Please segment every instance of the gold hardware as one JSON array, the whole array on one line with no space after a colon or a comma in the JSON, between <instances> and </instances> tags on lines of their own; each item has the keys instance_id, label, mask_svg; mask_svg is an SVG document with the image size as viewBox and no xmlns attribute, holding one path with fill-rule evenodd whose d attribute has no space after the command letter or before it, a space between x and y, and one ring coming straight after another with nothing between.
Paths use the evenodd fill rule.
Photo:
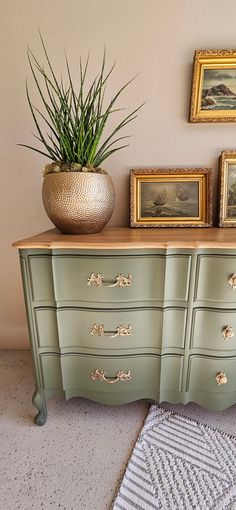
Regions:
<instances>
[{"instance_id":1,"label":"gold hardware","mask_svg":"<svg viewBox=\"0 0 236 510\"><path fill-rule=\"evenodd\" d=\"M131 325L125 326L122 324L118 326L117 327L115 336L130 336L131 334Z\"/></svg>"},{"instance_id":2,"label":"gold hardware","mask_svg":"<svg viewBox=\"0 0 236 510\"><path fill-rule=\"evenodd\" d=\"M129 273L127 277L126 277L122 274L118 274L116 277L116 282L113 284L109 284L108 287L116 287L114 286L123 287L130 286L131 284L132 277Z\"/></svg>"},{"instance_id":3,"label":"gold hardware","mask_svg":"<svg viewBox=\"0 0 236 510\"><path fill-rule=\"evenodd\" d=\"M131 325L125 326L122 324L117 326L116 330L114 332L112 331L105 331L104 329L104 325L102 324L93 324L93 325L90 329L90 335L106 336L110 338L114 338L118 336L130 336L131 334Z\"/></svg>"},{"instance_id":4,"label":"gold hardware","mask_svg":"<svg viewBox=\"0 0 236 510\"><path fill-rule=\"evenodd\" d=\"M233 273L228 280L228 282L232 289L235 290L236 288L236 273Z\"/></svg>"},{"instance_id":5,"label":"gold hardware","mask_svg":"<svg viewBox=\"0 0 236 510\"><path fill-rule=\"evenodd\" d=\"M90 277L88 277L87 281L87 285L93 286L92 285L99 287L102 286L103 282L103 274L99 273L96 275L95 273L91 273Z\"/></svg>"},{"instance_id":6,"label":"gold hardware","mask_svg":"<svg viewBox=\"0 0 236 510\"><path fill-rule=\"evenodd\" d=\"M93 325L90 329L90 334L93 335L103 336L104 334L104 325L102 324L93 324Z\"/></svg>"},{"instance_id":7,"label":"gold hardware","mask_svg":"<svg viewBox=\"0 0 236 510\"><path fill-rule=\"evenodd\" d=\"M230 339L234 336L233 328L230 326L226 326L223 330L222 334L224 338L226 341Z\"/></svg>"},{"instance_id":8,"label":"gold hardware","mask_svg":"<svg viewBox=\"0 0 236 510\"><path fill-rule=\"evenodd\" d=\"M95 371L90 374L91 379L94 380L105 381L106 383L113 384L119 381L127 381L131 379L131 374L130 370L125 372L126 371L120 371L116 374L115 378L107 378L106 375L106 370L100 370L96 369Z\"/></svg>"},{"instance_id":9,"label":"gold hardware","mask_svg":"<svg viewBox=\"0 0 236 510\"><path fill-rule=\"evenodd\" d=\"M131 285L132 276L129 273L127 277L122 274L118 274L116 277L116 281L115 282L111 284L108 282L104 282L103 279L104 278L103 274L99 273L95 274L96 273L91 273L91 274L87 279L87 285L91 286L93 285L99 287L103 286L104 285L108 287L114 287L116 286L121 287L125 287Z\"/></svg>"},{"instance_id":10,"label":"gold hardware","mask_svg":"<svg viewBox=\"0 0 236 510\"><path fill-rule=\"evenodd\" d=\"M225 373L221 371L217 373L215 378L218 385L220 385L227 384L228 380L227 382L227 377Z\"/></svg>"}]
</instances>

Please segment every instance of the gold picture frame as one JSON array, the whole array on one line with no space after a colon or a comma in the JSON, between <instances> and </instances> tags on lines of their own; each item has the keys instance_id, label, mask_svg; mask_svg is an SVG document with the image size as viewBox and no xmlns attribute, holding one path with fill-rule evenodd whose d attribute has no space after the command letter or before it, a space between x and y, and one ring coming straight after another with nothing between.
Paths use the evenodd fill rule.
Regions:
<instances>
[{"instance_id":1,"label":"gold picture frame","mask_svg":"<svg viewBox=\"0 0 236 510\"><path fill-rule=\"evenodd\" d=\"M212 174L211 169L205 168L184 168L162 169L159 168L155 169L132 169L130 172L130 227L208 227L212 225Z\"/></svg>"},{"instance_id":2,"label":"gold picture frame","mask_svg":"<svg viewBox=\"0 0 236 510\"><path fill-rule=\"evenodd\" d=\"M236 227L236 151L223 151L220 157L220 165L219 188L220 201L219 216L219 227Z\"/></svg>"},{"instance_id":3,"label":"gold picture frame","mask_svg":"<svg viewBox=\"0 0 236 510\"><path fill-rule=\"evenodd\" d=\"M192 88L190 108L189 122L236 122L236 50L197 50L194 57L192 83Z\"/></svg>"}]
</instances>

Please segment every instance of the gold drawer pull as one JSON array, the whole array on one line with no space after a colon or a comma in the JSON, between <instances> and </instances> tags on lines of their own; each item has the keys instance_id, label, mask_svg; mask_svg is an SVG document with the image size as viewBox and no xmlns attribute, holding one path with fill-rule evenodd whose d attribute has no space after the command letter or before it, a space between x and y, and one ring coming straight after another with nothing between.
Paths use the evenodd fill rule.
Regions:
<instances>
[{"instance_id":1,"label":"gold drawer pull","mask_svg":"<svg viewBox=\"0 0 236 510\"><path fill-rule=\"evenodd\" d=\"M118 336L130 336L131 334L131 325L125 326L122 324L117 326L116 330L114 332L112 331L108 331L104 330L104 325L102 324L93 324L93 325L90 329L90 333L91 335L106 336L110 338L114 338Z\"/></svg>"},{"instance_id":2,"label":"gold drawer pull","mask_svg":"<svg viewBox=\"0 0 236 510\"><path fill-rule=\"evenodd\" d=\"M227 377L225 373L221 371L217 373L215 378L218 385L220 385L227 384L228 380L227 382Z\"/></svg>"},{"instance_id":3,"label":"gold drawer pull","mask_svg":"<svg viewBox=\"0 0 236 510\"><path fill-rule=\"evenodd\" d=\"M233 328L230 326L226 326L223 330L222 334L224 338L226 341L230 339L234 336Z\"/></svg>"},{"instance_id":4,"label":"gold drawer pull","mask_svg":"<svg viewBox=\"0 0 236 510\"><path fill-rule=\"evenodd\" d=\"M229 277L228 282L232 289L235 290L236 288L236 273L234 273Z\"/></svg>"},{"instance_id":5,"label":"gold drawer pull","mask_svg":"<svg viewBox=\"0 0 236 510\"><path fill-rule=\"evenodd\" d=\"M118 274L115 278L117 279L114 283L104 282L103 279L104 278L103 274L99 273L95 274L96 273L91 273L91 274L87 279L87 285L89 286L93 286L100 287L103 285L109 287L126 287L131 285L132 277L129 273L127 277L122 274Z\"/></svg>"},{"instance_id":6,"label":"gold drawer pull","mask_svg":"<svg viewBox=\"0 0 236 510\"><path fill-rule=\"evenodd\" d=\"M106 383L113 384L119 381L128 381L132 378L130 370L126 371L119 371L114 378L107 378L106 375L106 370L100 370L96 369L95 371L90 374L91 379L95 381L97 380L100 381L105 381Z\"/></svg>"}]
</instances>

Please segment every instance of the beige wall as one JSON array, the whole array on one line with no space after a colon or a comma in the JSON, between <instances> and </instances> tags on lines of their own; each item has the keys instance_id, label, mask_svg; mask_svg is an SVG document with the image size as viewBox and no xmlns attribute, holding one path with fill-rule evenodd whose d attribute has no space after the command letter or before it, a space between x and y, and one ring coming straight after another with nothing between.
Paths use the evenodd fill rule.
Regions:
<instances>
[{"instance_id":1,"label":"beige wall","mask_svg":"<svg viewBox=\"0 0 236 510\"><path fill-rule=\"evenodd\" d=\"M116 187L116 208L110 224L117 225L128 225L128 174L131 167L182 166L211 166L214 173L214 198L216 202L216 188L219 154L224 149L236 149L236 128L234 124L201 125L187 124L189 104L192 60L195 49L235 48L236 0L137 0L1 0L0 5L0 60L1 64L0 99L1 103L0 148L1 153L0 222L1 233L0 270L1 285L0 302L0 348L26 348L28 344L26 323L17 253L11 246L12 241L49 228L51 224L44 212L41 200L42 168L46 160L35 153L16 147L19 142L32 143L31 133L33 125L26 102L25 79L29 72L26 56L26 47L28 43L38 56L42 56L37 29L41 30L57 70L61 70L64 65L64 47L66 47L72 69L77 72L79 55L85 58L90 48L91 54L91 65L97 70L105 44L107 49L107 59L110 64L116 59L117 63L109 91L121 86L128 79L138 73L137 79L125 93L120 105L132 108L146 100L146 105L134 124L127 129L127 133L132 133L131 146L107 160L105 168L109 169ZM36 95L32 92L35 105L39 104Z\"/></svg>"}]
</instances>

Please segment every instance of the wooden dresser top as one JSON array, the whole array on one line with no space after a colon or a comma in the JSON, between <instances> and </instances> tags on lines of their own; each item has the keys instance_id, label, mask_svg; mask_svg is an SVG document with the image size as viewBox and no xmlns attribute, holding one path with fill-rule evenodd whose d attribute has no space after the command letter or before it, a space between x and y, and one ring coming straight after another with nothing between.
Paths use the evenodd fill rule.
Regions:
<instances>
[{"instance_id":1,"label":"wooden dresser top","mask_svg":"<svg viewBox=\"0 0 236 510\"><path fill-rule=\"evenodd\" d=\"M14 242L13 246L19 249L66 249L70 248L79 249L110 249L114 248L119 249L136 248L134 249L152 248L236 248L236 228L158 228L142 228L137 229L126 227L115 227L111 228L105 228L102 232L95 234L74 235L62 234L55 228L25 239Z\"/></svg>"}]
</instances>

